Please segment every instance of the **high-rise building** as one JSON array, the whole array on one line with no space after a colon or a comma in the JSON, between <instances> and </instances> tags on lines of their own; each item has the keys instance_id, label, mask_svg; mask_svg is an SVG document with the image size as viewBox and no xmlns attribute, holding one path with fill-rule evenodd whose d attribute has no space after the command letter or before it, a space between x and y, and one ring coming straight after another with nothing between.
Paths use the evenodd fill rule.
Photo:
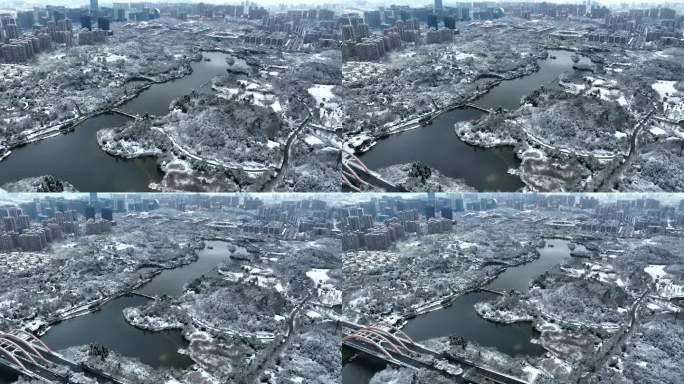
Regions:
<instances>
[{"instance_id":1,"label":"high-rise building","mask_svg":"<svg viewBox=\"0 0 684 384\"><path fill-rule=\"evenodd\" d=\"M105 220L113 221L113 212L112 208L102 208L101 211L101 218Z\"/></svg>"},{"instance_id":2,"label":"high-rise building","mask_svg":"<svg viewBox=\"0 0 684 384\"><path fill-rule=\"evenodd\" d=\"M378 28L381 24L381 14L379 10L371 10L373 11L368 11L364 12L364 18L365 24L366 24L371 28Z\"/></svg>"},{"instance_id":3,"label":"high-rise building","mask_svg":"<svg viewBox=\"0 0 684 384\"><path fill-rule=\"evenodd\" d=\"M453 213L452 208L448 207L444 207L442 208L441 209L441 217L444 218L452 220L453 218Z\"/></svg>"},{"instance_id":4,"label":"high-rise building","mask_svg":"<svg viewBox=\"0 0 684 384\"><path fill-rule=\"evenodd\" d=\"M116 21L121 22L126 21L126 10L122 8L115 8L114 11L114 21Z\"/></svg>"},{"instance_id":5,"label":"high-rise building","mask_svg":"<svg viewBox=\"0 0 684 384\"><path fill-rule=\"evenodd\" d=\"M105 17L98 17L98 28L105 31L109 31L110 29L110 19Z\"/></svg>"},{"instance_id":6,"label":"high-rise building","mask_svg":"<svg viewBox=\"0 0 684 384\"><path fill-rule=\"evenodd\" d=\"M460 212L464 211L464 201L462 198L458 198L453 200L453 208L455 211Z\"/></svg>"},{"instance_id":7,"label":"high-rise building","mask_svg":"<svg viewBox=\"0 0 684 384\"><path fill-rule=\"evenodd\" d=\"M98 12L99 12L98 1L99 0L90 0L90 9L91 15L96 16L97 16Z\"/></svg>"},{"instance_id":8,"label":"high-rise building","mask_svg":"<svg viewBox=\"0 0 684 384\"><path fill-rule=\"evenodd\" d=\"M438 20L437 15L431 14L427 16L427 22L428 28L432 28L437 29L438 27Z\"/></svg>"},{"instance_id":9,"label":"high-rise building","mask_svg":"<svg viewBox=\"0 0 684 384\"><path fill-rule=\"evenodd\" d=\"M427 205L424 210L426 219L435 217L435 209L434 205Z\"/></svg>"},{"instance_id":10,"label":"high-rise building","mask_svg":"<svg viewBox=\"0 0 684 384\"><path fill-rule=\"evenodd\" d=\"M90 205L85 208L85 216L86 220L91 219L95 219L95 207L92 205Z\"/></svg>"},{"instance_id":11,"label":"high-rise building","mask_svg":"<svg viewBox=\"0 0 684 384\"><path fill-rule=\"evenodd\" d=\"M4 41L6 42L11 39L16 39L19 35L19 29L13 16L9 14L2 14L0 17L0 42Z\"/></svg>"},{"instance_id":12,"label":"high-rise building","mask_svg":"<svg viewBox=\"0 0 684 384\"><path fill-rule=\"evenodd\" d=\"M81 26L81 28L86 28L84 29L92 30L92 19L90 15L82 15L80 20Z\"/></svg>"},{"instance_id":13,"label":"high-rise building","mask_svg":"<svg viewBox=\"0 0 684 384\"><path fill-rule=\"evenodd\" d=\"M456 24L456 20L454 17L450 16L445 16L444 19L444 25L445 27L453 30L454 29L455 29Z\"/></svg>"},{"instance_id":14,"label":"high-rise building","mask_svg":"<svg viewBox=\"0 0 684 384\"><path fill-rule=\"evenodd\" d=\"M442 10L443 9L442 0L434 0L434 11L437 12Z\"/></svg>"},{"instance_id":15,"label":"high-rise building","mask_svg":"<svg viewBox=\"0 0 684 384\"><path fill-rule=\"evenodd\" d=\"M11 216L9 217L4 217L3 220L3 225L6 232L18 232L17 218Z\"/></svg>"},{"instance_id":16,"label":"high-rise building","mask_svg":"<svg viewBox=\"0 0 684 384\"><path fill-rule=\"evenodd\" d=\"M17 24L24 32L29 31L32 29L35 23L34 12L32 11L19 11L17 14Z\"/></svg>"}]
</instances>

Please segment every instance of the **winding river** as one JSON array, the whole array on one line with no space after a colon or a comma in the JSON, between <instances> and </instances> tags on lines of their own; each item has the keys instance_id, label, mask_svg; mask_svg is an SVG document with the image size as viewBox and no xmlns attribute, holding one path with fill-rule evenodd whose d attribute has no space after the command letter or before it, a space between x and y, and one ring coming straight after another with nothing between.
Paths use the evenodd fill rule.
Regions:
<instances>
[{"instance_id":1,"label":"winding river","mask_svg":"<svg viewBox=\"0 0 684 384\"><path fill-rule=\"evenodd\" d=\"M516 191L524 186L518 176L508 173L510 169L518 168L520 162L511 146L503 146L492 148L484 148L470 145L460 140L453 129L456 122L472 120L481 116L483 112L469 108L454 110L443 114L432 122L430 126L392 135L380 141L372 148L360 157L369 168L376 169L398 164L419 161L439 171L449 177L464 180L466 184L480 191ZM491 109L503 108L514 111L519 105L521 98L542 86L549 88L558 86L556 81L561 74L573 71L572 52L561 50L549 50L549 57L539 61L539 70L527 76L501 82L473 103ZM581 56L580 63L588 63L588 58Z\"/></svg>"},{"instance_id":2,"label":"winding river","mask_svg":"<svg viewBox=\"0 0 684 384\"><path fill-rule=\"evenodd\" d=\"M96 139L97 130L123 125L129 118L118 114L103 114L89 119L77 126L73 132L59 135L14 149L9 157L0 162L0 185L25 178L49 174L73 184L78 191L107 191L112 192L149 191L149 183L161 180L162 175L156 163L156 158L151 156L132 159L126 159L112 156L101 150ZM208 59L191 63L192 73L182 78L162 83L153 84L134 98L122 105L120 109L131 114L166 115L172 100L196 90L202 92L212 92L209 81L214 77L225 73L228 66L226 62L227 54L215 52L203 52L203 57Z\"/></svg>"},{"instance_id":3,"label":"winding river","mask_svg":"<svg viewBox=\"0 0 684 384\"><path fill-rule=\"evenodd\" d=\"M186 369L194 363L187 355L178 352L188 346L180 330L174 330L155 332L141 330L128 324L122 314L124 308L143 305L150 299L136 295L125 295L106 303L100 310L56 324L41 338L53 351L75 346L96 343L104 345L117 352L128 357L137 358L144 363L154 367L170 367L180 369ZM218 264L229 259L231 244L223 241L206 241L204 249L198 252L198 260L190 264L175 269L165 270L136 291L151 296L180 296L183 292L185 284L201 276L217 276L216 268ZM11 383L16 377L12 374L0 372L0 384ZM237 247L238 251L245 251L241 247Z\"/></svg>"},{"instance_id":4,"label":"winding river","mask_svg":"<svg viewBox=\"0 0 684 384\"><path fill-rule=\"evenodd\" d=\"M529 355L538 357L546 351L537 343L533 342L539 335L530 322L521 322L510 324L501 324L482 319L472 307L478 302L494 300L498 295L488 292L476 291L462 295L448 307L423 314L408 321L402 329L407 335L418 342L434 338L449 336L459 336L483 346L495 348L502 352L512 356ZM569 241L558 239L547 239L544 247L539 249L540 257L531 262L507 269L485 287L497 291L506 291L514 289L520 292L527 292L530 282L543 273L557 267L570 257ZM348 384L368 383L371 377L385 366L382 362L364 357L356 357L343 366L343 383ZM347 357L351 356L351 350L342 351Z\"/></svg>"}]
</instances>

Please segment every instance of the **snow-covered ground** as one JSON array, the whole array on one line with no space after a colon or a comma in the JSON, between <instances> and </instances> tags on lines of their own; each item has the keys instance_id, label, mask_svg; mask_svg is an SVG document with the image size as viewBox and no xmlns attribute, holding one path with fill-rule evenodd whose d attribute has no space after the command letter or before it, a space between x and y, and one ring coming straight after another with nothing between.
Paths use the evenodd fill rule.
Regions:
<instances>
[{"instance_id":1,"label":"snow-covered ground","mask_svg":"<svg viewBox=\"0 0 684 384\"><path fill-rule=\"evenodd\" d=\"M625 287L626 285L624 280L616 274L614 268L610 265L606 265L589 262L584 262L583 264L584 268L573 268L561 267L562 271L566 273L569 276L577 278L591 279L594 278L602 282L616 285L620 287Z\"/></svg>"},{"instance_id":2,"label":"snow-covered ground","mask_svg":"<svg viewBox=\"0 0 684 384\"><path fill-rule=\"evenodd\" d=\"M44 266L48 263L50 258L44 254L29 252L12 252L10 253L0 253L0 270L9 270L15 273L26 272Z\"/></svg>"},{"instance_id":3,"label":"snow-covered ground","mask_svg":"<svg viewBox=\"0 0 684 384\"><path fill-rule=\"evenodd\" d=\"M342 290L337 289L335 285L331 283L331 277L328 275L329 269L319 269L315 268L306 272L306 276L312 280L317 288L318 298L321 303L328 305L337 305L342 303Z\"/></svg>"},{"instance_id":4,"label":"snow-covered ground","mask_svg":"<svg viewBox=\"0 0 684 384\"><path fill-rule=\"evenodd\" d=\"M308 135L303 139L308 145L313 146L320 145L324 145L324 142L319 138L315 136L311 135Z\"/></svg>"},{"instance_id":5,"label":"snow-covered ground","mask_svg":"<svg viewBox=\"0 0 684 384\"><path fill-rule=\"evenodd\" d=\"M671 278L672 276L666 272L666 265L650 265L644 268L645 272L650 275L653 280L658 282L657 287L657 294L661 297L667 298L678 297L684 297L684 284L675 284Z\"/></svg>"},{"instance_id":6,"label":"snow-covered ground","mask_svg":"<svg viewBox=\"0 0 684 384\"><path fill-rule=\"evenodd\" d=\"M661 128L659 127L654 127L656 126L649 128L649 130L653 135L658 136L663 136L667 135L667 132Z\"/></svg>"},{"instance_id":7,"label":"snow-covered ground","mask_svg":"<svg viewBox=\"0 0 684 384\"><path fill-rule=\"evenodd\" d=\"M663 104L664 113L666 118L673 120L677 120L684 119L684 92L678 91L675 87L676 81L670 81L660 80L651 85L652 87L659 95Z\"/></svg>"},{"instance_id":8,"label":"snow-covered ground","mask_svg":"<svg viewBox=\"0 0 684 384\"><path fill-rule=\"evenodd\" d=\"M675 87L676 81L670 81L660 80L656 82L650 86L657 92L661 99L661 100L674 94L677 93L677 89Z\"/></svg>"},{"instance_id":9,"label":"snow-covered ground","mask_svg":"<svg viewBox=\"0 0 684 384\"><path fill-rule=\"evenodd\" d=\"M183 323L179 321L171 321L167 318L161 317L156 317L143 314L140 308L136 307L132 308L125 308L123 311L123 315L130 324L136 327L147 330L158 331L166 330L175 328L179 329L183 328Z\"/></svg>"},{"instance_id":10,"label":"snow-covered ground","mask_svg":"<svg viewBox=\"0 0 684 384\"><path fill-rule=\"evenodd\" d=\"M158 148L154 147L147 147L142 143L135 141L119 140L115 140L116 132L114 129L107 128L97 132L97 136L98 142L102 150L113 155L126 158L134 158L146 156L151 156L161 154L162 151Z\"/></svg>"},{"instance_id":11,"label":"snow-covered ground","mask_svg":"<svg viewBox=\"0 0 684 384\"><path fill-rule=\"evenodd\" d=\"M275 112L282 112L282 106L276 95L273 94L271 90L272 86L270 84L264 85L243 80L237 80L244 87L241 89L214 85L213 89L217 92L217 96L226 99L231 99L235 97L238 100L247 100L258 106L269 107Z\"/></svg>"},{"instance_id":12,"label":"snow-covered ground","mask_svg":"<svg viewBox=\"0 0 684 384\"><path fill-rule=\"evenodd\" d=\"M308 93L316 100L316 104L319 109L319 114L322 124L330 128L341 126L343 116L342 109L339 103L333 101L336 97L331 90L336 86L334 85L315 84L310 88L308 89Z\"/></svg>"}]
</instances>

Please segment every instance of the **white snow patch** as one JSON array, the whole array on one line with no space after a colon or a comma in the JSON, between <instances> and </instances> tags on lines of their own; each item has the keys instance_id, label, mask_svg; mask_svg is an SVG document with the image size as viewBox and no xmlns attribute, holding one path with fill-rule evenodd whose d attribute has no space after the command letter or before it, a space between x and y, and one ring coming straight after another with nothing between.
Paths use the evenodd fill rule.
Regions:
<instances>
[{"instance_id":1,"label":"white snow patch","mask_svg":"<svg viewBox=\"0 0 684 384\"><path fill-rule=\"evenodd\" d=\"M319 145L323 145L324 143L321 139L317 137L312 135L309 135L305 137L304 140L308 145L312 146Z\"/></svg>"},{"instance_id":2,"label":"white snow patch","mask_svg":"<svg viewBox=\"0 0 684 384\"><path fill-rule=\"evenodd\" d=\"M665 269L665 265L650 265L646 267L645 266L644 270L646 273L650 275L653 280L660 279L667 274L664 269Z\"/></svg>"},{"instance_id":3,"label":"white snow patch","mask_svg":"<svg viewBox=\"0 0 684 384\"><path fill-rule=\"evenodd\" d=\"M317 284L320 282L324 284L330 279L328 275L328 273L329 269L310 269L312 270L306 272L307 277L308 277L313 280L314 283Z\"/></svg>"},{"instance_id":4,"label":"white snow patch","mask_svg":"<svg viewBox=\"0 0 684 384\"><path fill-rule=\"evenodd\" d=\"M667 135L667 132L661 128L659 127L652 127L648 130L654 135L659 136Z\"/></svg>"},{"instance_id":5,"label":"white snow patch","mask_svg":"<svg viewBox=\"0 0 684 384\"><path fill-rule=\"evenodd\" d=\"M677 90L674 85L675 85L676 81L671 81L659 80L652 84L652 88L657 92L662 99L671 95L677 92Z\"/></svg>"}]
</instances>

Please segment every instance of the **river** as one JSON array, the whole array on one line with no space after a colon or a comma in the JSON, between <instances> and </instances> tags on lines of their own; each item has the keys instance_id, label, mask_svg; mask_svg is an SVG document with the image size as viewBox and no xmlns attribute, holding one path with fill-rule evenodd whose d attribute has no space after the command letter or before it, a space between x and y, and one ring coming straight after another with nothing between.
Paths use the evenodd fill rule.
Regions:
<instances>
[{"instance_id":1,"label":"river","mask_svg":"<svg viewBox=\"0 0 684 384\"><path fill-rule=\"evenodd\" d=\"M104 305L99 311L71 319L55 325L41 338L53 351L75 346L96 343L104 345L117 352L128 357L137 358L144 363L154 367L171 367L179 369L186 369L194 363L187 355L179 353L179 349L187 348L188 344L180 330L173 330L157 332L144 331L128 324L122 314L123 308L144 305L149 299L135 295L127 295L115 299ZM218 264L229 259L231 244L223 241L206 241L206 247L198 253L199 257L197 261L179 268L165 270L137 291L152 296L178 296L182 294L185 284L203 275L210 276L217 275L216 268ZM14 376L0 371L0 384L12 383ZM243 248L237 246L237 251L244 252Z\"/></svg>"},{"instance_id":2,"label":"river","mask_svg":"<svg viewBox=\"0 0 684 384\"><path fill-rule=\"evenodd\" d=\"M97 130L123 125L129 118L116 114L104 114L89 119L75 128L74 132L63 134L14 149L9 157L0 162L0 185L21 179L49 174L73 184L78 191L107 191L112 192L149 191L149 183L161 181L162 175L153 156L131 159L126 159L112 156L100 150L96 137ZM203 52L204 58L210 59L191 63L193 73L182 78L162 83L154 84L121 106L121 110L133 114L166 115L172 99L188 94L195 89L201 92L211 92L209 81L216 76L226 73L227 66L226 59L227 54L216 52Z\"/></svg>"},{"instance_id":3,"label":"river","mask_svg":"<svg viewBox=\"0 0 684 384\"><path fill-rule=\"evenodd\" d=\"M14 374L8 371L4 371L4 368L0 368L0 384L8 384L12 383L18 379L17 375Z\"/></svg>"},{"instance_id":4,"label":"river","mask_svg":"<svg viewBox=\"0 0 684 384\"><path fill-rule=\"evenodd\" d=\"M528 355L539 356L546 352L538 343L533 342L539 335L530 322L520 322L512 324L495 323L481 318L474 309L474 304L484 301L495 300L497 295L492 293L477 291L462 295L448 307L423 314L408 321L402 329L407 335L417 342L429 339L448 336L459 336L483 346L495 348L502 352L512 356ZM522 292L528 292L529 283L543 273L557 267L570 257L569 241L558 239L546 239L546 245L539 249L540 257L531 262L507 269L485 287L497 291L507 291L513 289ZM383 368L384 364L365 358L357 358L343 366L343 383L348 384L368 383L373 374ZM344 354L351 354L348 349ZM584 249L578 245L577 249Z\"/></svg>"},{"instance_id":5,"label":"river","mask_svg":"<svg viewBox=\"0 0 684 384\"><path fill-rule=\"evenodd\" d=\"M509 169L519 168L520 161L516 156L512 146L503 146L492 148L485 148L469 145L459 139L454 130L455 122L473 120L484 113L467 107L445 113L433 121L430 126L392 135L380 141L359 158L372 170L398 164L419 161L439 171L449 177L464 180L466 184L480 191L515 191L525 186L518 176L508 173ZM557 87L556 81L561 74L573 71L572 52L561 50L549 50L549 57L539 61L539 70L527 76L511 80L503 81L473 103L491 109L501 108L511 110L517 109L522 97L541 87ZM589 63L588 58L581 56L581 63Z\"/></svg>"}]
</instances>

